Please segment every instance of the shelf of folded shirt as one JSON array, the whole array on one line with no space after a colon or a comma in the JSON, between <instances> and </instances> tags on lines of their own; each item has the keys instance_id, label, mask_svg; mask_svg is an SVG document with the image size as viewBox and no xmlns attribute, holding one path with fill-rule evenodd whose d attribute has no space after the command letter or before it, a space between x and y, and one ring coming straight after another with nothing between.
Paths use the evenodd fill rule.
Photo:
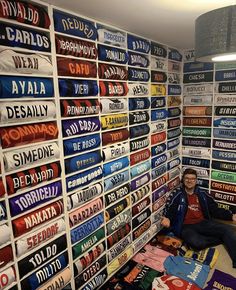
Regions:
<instances>
[{"instance_id":1,"label":"shelf of folded shirt","mask_svg":"<svg viewBox=\"0 0 236 290\"><path fill-rule=\"evenodd\" d=\"M205 288L210 290L213 282L220 283L221 277L225 277L228 284L224 286L236 285L236 269L232 268L232 262L223 245L220 245L203 252L194 252L181 245L181 241L174 237L157 235L150 243L146 245L128 262L104 285L102 289L107 290L117 290L123 289L127 290L150 289L154 290L161 289L186 289L197 290L204 289L209 283L209 288ZM199 261L194 259L198 257ZM226 288L229 289L236 289L234 288Z\"/></svg>"}]
</instances>

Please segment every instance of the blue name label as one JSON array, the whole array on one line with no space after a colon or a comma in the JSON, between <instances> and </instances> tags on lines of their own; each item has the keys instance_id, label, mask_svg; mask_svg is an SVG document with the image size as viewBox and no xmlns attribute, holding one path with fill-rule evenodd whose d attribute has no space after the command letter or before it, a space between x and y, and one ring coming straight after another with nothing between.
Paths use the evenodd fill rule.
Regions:
<instances>
[{"instance_id":1,"label":"blue name label","mask_svg":"<svg viewBox=\"0 0 236 290\"><path fill-rule=\"evenodd\" d=\"M48 52L52 51L51 50L51 45L49 35L45 33L35 31L30 29L17 26L0 23L0 29L1 33L0 35L1 45L5 46L16 47L24 48L32 50Z\"/></svg>"},{"instance_id":2,"label":"blue name label","mask_svg":"<svg viewBox=\"0 0 236 290\"><path fill-rule=\"evenodd\" d=\"M1 76L0 83L1 90L0 91L0 98L18 98L29 97L36 98L49 97L53 97L54 95L53 84L52 79L43 78L21 77Z\"/></svg>"},{"instance_id":3,"label":"blue name label","mask_svg":"<svg viewBox=\"0 0 236 290\"><path fill-rule=\"evenodd\" d=\"M181 93L181 86L179 85L168 85L168 95L174 96L176 95L180 95Z\"/></svg>"},{"instance_id":4,"label":"blue name label","mask_svg":"<svg viewBox=\"0 0 236 290\"><path fill-rule=\"evenodd\" d=\"M123 64L127 63L128 59L128 53L124 50L117 48L112 47L98 44L98 56L99 60L100 60L108 62L114 62L118 63Z\"/></svg>"},{"instance_id":5,"label":"blue name label","mask_svg":"<svg viewBox=\"0 0 236 290\"><path fill-rule=\"evenodd\" d=\"M132 66L148 67L149 65L149 61L148 57L142 54L132 53L134 52L128 52L129 58L128 64Z\"/></svg>"},{"instance_id":6,"label":"blue name label","mask_svg":"<svg viewBox=\"0 0 236 290\"><path fill-rule=\"evenodd\" d=\"M209 168L210 166L210 160L202 159L193 158L183 157L182 162L183 165L187 165L191 166L202 167Z\"/></svg>"},{"instance_id":7,"label":"blue name label","mask_svg":"<svg viewBox=\"0 0 236 290\"><path fill-rule=\"evenodd\" d=\"M55 31L63 33L80 37L88 39L95 40L97 39L97 32L95 27L94 22L89 21L71 14L65 13L61 11L55 10L54 10L53 14Z\"/></svg>"},{"instance_id":8,"label":"blue name label","mask_svg":"<svg viewBox=\"0 0 236 290\"><path fill-rule=\"evenodd\" d=\"M166 144L164 143L160 144L159 144L151 148L151 152L152 156L155 156L159 154L164 152L166 149ZM176 147L178 145L177 143Z\"/></svg>"},{"instance_id":9,"label":"blue name label","mask_svg":"<svg viewBox=\"0 0 236 290\"><path fill-rule=\"evenodd\" d=\"M137 37L133 35L128 34L127 38L128 40L128 49L145 53L148 53L150 50L150 41L147 40L139 37Z\"/></svg>"},{"instance_id":10,"label":"blue name label","mask_svg":"<svg viewBox=\"0 0 236 290\"><path fill-rule=\"evenodd\" d=\"M130 111L134 110L138 110L147 109L150 107L150 103L149 98L129 98L129 109Z\"/></svg>"}]
</instances>

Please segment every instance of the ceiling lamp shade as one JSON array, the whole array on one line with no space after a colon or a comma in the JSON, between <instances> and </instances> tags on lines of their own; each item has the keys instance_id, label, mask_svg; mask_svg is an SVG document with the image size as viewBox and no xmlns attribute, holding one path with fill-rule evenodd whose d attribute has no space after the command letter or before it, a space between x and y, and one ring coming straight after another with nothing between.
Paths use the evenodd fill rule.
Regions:
<instances>
[{"instance_id":1,"label":"ceiling lamp shade","mask_svg":"<svg viewBox=\"0 0 236 290\"><path fill-rule=\"evenodd\" d=\"M224 61L231 61L236 60L236 5L232 5L214 10L201 15L196 19L195 26L195 57L197 61L207 62Z\"/></svg>"}]
</instances>

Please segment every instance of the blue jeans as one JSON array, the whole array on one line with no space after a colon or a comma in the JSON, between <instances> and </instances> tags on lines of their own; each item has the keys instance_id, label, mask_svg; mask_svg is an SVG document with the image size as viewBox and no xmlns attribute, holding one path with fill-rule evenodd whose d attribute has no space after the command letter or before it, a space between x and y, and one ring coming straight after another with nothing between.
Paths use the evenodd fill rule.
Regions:
<instances>
[{"instance_id":1,"label":"blue jeans","mask_svg":"<svg viewBox=\"0 0 236 290\"><path fill-rule=\"evenodd\" d=\"M203 220L202 222L195 224L187 225L183 225L181 234L181 238L185 241L187 245L191 246L194 249L199 250L203 249L220 244L224 244L233 262L236 263L236 228L233 226L221 223L216 221L210 220Z\"/></svg>"}]
</instances>

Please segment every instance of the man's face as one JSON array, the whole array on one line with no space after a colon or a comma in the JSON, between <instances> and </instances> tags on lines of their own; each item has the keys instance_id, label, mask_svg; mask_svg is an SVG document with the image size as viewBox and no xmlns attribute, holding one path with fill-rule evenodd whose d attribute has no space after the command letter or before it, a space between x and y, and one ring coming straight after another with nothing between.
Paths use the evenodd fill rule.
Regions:
<instances>
[{"instance_id":1,"label":"man's face","mask_svg":"<svg viewBox=\"0 0 236 290\"><path fill-rule=\"evenodd\" d=\"M189 190L194 189L196 185L197 181L197 177L193 174L186 174L184 177L183 181L186 189Z\"/></svg>"}]
</instances>

